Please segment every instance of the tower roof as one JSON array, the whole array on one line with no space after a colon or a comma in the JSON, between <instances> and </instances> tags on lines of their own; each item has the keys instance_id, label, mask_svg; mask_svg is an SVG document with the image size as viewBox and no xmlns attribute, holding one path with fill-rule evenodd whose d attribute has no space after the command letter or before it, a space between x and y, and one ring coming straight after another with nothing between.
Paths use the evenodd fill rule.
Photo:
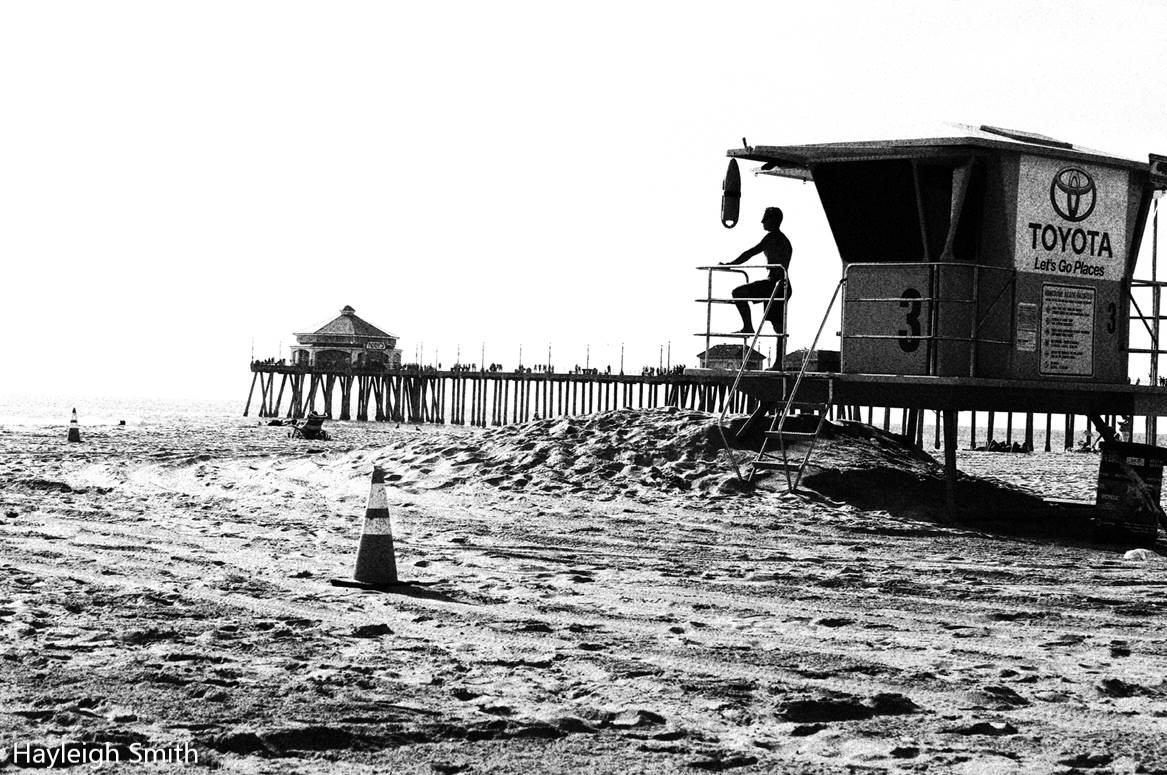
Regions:
<instances>
[{"instance_id":1,"label":"tower roof","mask_svg":"<svg viewBox=\"0 0 1167 775\"><path fill-rule=\"evenodd\" d=\"M397 338L395 334L385 332L357 316L354 309L350 306L346 305L341 311L340 315L320 328L310 334L296 334L297 337L314 335L368 338Z\"/></svg>"},{"instance_id":2,"label":"tower roof","mask_svg":"<svg viewBox=\"0 0 1167 775\"><path fill-rule=\"evenodd\" d=\"M779 176L784 169L808 169L817 164L850 161L866 161L890 158L923 158L954 154L955 149L976 150L983 152L1018 152L1105 163L1138 171L1147 171L1148 164L1101 151L1086 148L1040 134L985 125L976 127L962 124L946 124L938 127L921 127L920 131L903 133L898 137L879 140L863 140L783 146L755 146L728 150L727 156L765 163L764 170L777 168Z\"/></svg>"}]
</instances>

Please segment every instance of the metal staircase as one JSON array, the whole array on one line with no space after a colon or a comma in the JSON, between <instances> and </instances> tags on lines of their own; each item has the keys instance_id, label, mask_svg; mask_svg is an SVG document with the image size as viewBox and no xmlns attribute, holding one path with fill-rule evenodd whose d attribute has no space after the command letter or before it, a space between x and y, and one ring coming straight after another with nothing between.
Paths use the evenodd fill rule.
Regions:
<instances>
[{"instance_id":1,"label":"metal staircase","mask_svg":"<svg viewBox=\"0 0 1167 775\"><path fill-rule=\"evenodd\" d=\"M752 482L760 470L781 470L785 475L789 493L796 490L820 436L833 402L833 380L806 379L808 365L845 280L841 280L837 285L810 347L806 351L792 387L781 406L774 404L770 428L765 433L759 452L751 464L746 480ZM787 430L787 424L792 416L802 418L814 423L814 431L803 430L805 423L797 430ZM801 457L790 448L796 445L802 445ZM777 442L777 449L773 449L772 442Z\"/></svg>"},{"instance_id":2,"label":"metal staircase","mask_svg":"<svg viewBox=\"0 0 1167 775\"><path fill-rule=\"evenodd\" d=\"M780 400L768 405L759 406L738 436L770 414L770 425L764 436L762 446L744 476L725 431L729 403L724 404L717 425L723 446L740 480L752 482L759 471L780 469L785 473L789 491L797 488L819 438L833 402L833 381L829 379L806 378L808 365L845 282L845 275L837 284L810 347L806 351L790 391ZM773 337L779 344L776 362L780 370L785 354L788 330L784 313L782 333L766 335L761 332L776 299L777 285L768 298L734 299L713 298L712 272L734 271L744 273L747 268L781 269L785 273L785 268L778 265L747 267L717 265L698 268L709 273L707 297L696 300L706 305L706 330L703 334L708 352L711 338L740 339L742 347L742 361L729 392L736 393L749 367L747 353L753 350L760 338ZM740 301L765 303L756 331L750 333L712 334L712 303L735 303ZM787 428L791 417L798 417L799 428ZM786 384L789 375L776 375ZM813 422L814 431L804 429Z\"/></svg>"},{"instance_id":3,"label":"metal staircase","mask_svg":"<svg viewBox=\"0 0 1167 775\"><path fill-rule=\"evenodd\" d=\"M832 383L828 382L826 386L827 399L823 401L796 401L797 392L792 391L790 397L779 411L774 411L770 428L765 433L762 445L752 464L747 480L752 481L760 470L778 470L784 472L789 492L796 490L819 438L830 409L833 394ZM793 416L806 425L814 424L814 431L787 429L787 423ZM803 448L800 453L794 450L795 445Z\"/></svg>"},{"instance_id":4,"label":"metal staircase","mask_svg":"<svg viewBox=\"0 0 1167 775\"><path fill-rule=\"evenodd\" d=\"M750 270L763 269L769 272L776 270L785 277L786 268L779 264L766 264L749 266L723 265L697 267L708 274L708 285L706 298L696 300L706 305L706 331L697 335L705 338L706 354L710 351L712 340L716 338L739 340L741 345L741 365L729 390L730 396L738 391L743 375L749 366L749 353L754 352L760 338L773 338L777 344L776 362L780 364L785 356L787 336L785 308L783 314L782 333L763 334L762 330L769 318L778 289L777 284L767 298L714 298L713 293L713 273L718 272L729 272L741 274L748 281ZM754 332L712 333L712 304L735 304L743 301L750 303L763 302L765 306L760 321ZM724 448L739 480L746 481L725 432L725 423L730 404L725 401L716 426Z\"/></svg>"}]
</instances>

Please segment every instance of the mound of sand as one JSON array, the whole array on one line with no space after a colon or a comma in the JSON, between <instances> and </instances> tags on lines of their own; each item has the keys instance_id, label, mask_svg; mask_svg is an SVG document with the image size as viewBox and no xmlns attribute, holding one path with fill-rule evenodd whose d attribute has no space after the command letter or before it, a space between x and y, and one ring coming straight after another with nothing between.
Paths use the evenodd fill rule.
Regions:
<instances>
[{"instance_id":1,"label":"mound of sand","mask_svg":"<svg viewBox=\"0 0 1167 775\"><path fill-rule=\"evenodd\" d=\"M742 491L726 452L721 448L713 414L667 408L648 411L618 410L590 416L546 419L492 429L475 435L444 439L436 444L433 437L402 438L372 453L355 453L337 463L346 467L355 461L379 464L397 478L398 487L432 489L465 485L484 484L507 490L526 490L547 493L589 493L636 496L648 492L690 492L709 496Z\"/></svg>"},{"instance_id":2,"label":"mound of sand","mask_svg":"<svg viewBox=\"0 0 1167 775\"><path fill-rule=\"evenodd\" d=\"M399 488L421 490L484 485L504 490L549 493L585 493L598 497L658 497L665 495L703 498L742 494L757 495L786 492L787 484L782 473L761 474L750 487L738 480L730 457L732 453L744 473L763 436L755 433L731 453L722 448L716 415L698 411L664 408L650 411L618 410L589 416L540 420L452 437L402 436L373 451L355 451L329 464L365 476L373 464L382 465ZM908 517L929 519L939 516L945 507L943 468L932 456L906 443L901 437L858 422L826 423L802 482L804 488L865 509L882 509ZM961 477L961 501L980 505L994 513L1029 513L1041 506L1041 498L1003 482ZM804 446L790 449L790 460L801 460ZM731 439L741 417L726 432Z\"/></svg>"}]
</instances>

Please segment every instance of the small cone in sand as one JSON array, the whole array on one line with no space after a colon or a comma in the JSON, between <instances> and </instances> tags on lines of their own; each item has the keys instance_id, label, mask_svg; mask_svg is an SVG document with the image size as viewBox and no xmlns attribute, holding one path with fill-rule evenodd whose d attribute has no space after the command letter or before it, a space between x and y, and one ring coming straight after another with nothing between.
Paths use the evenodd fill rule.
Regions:
<instances>
[{"instance_id":1,"label":"small cone in sand","mask_svg":"<svg viewBox=\"0 0 1167 775\"><path fill-rule=\"evenodd\" d=\"M333 585L378 587L398 584L393 537L385 487L385 472L380 466L374 466L364 525L358 549L354 581L343 581L333 580Z\"/></svg>"},{"instance_id":2,"label":"small cone in sand","mask_svg":"<svg viewBox=\"0 0 1167 775\"><path fill-rule=\"evenodd\" d=\"M70 442L81 442L81 438L76 409L73 407L72 416L68 430L67 441Z\"/></svg>"}]
</instances>

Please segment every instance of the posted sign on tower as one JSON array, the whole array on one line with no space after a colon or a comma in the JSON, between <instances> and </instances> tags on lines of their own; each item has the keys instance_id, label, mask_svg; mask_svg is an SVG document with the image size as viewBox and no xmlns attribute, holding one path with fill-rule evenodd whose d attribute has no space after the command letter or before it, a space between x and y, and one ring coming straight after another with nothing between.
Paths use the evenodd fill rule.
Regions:
<instances>
[{"instance_id":1,"label":"posted sign on tower","mask_svg":"<svg viewBox=\"0 0 1167 775\"><path fill-rule=\"evenodd\" d=\"M1015 258L1016 271L1041 274L1063 281L1079 278L1122 281L1126 250L1127 195L1130 177L1127 171L1044 157L1022 156L1019 165Z\"/></svg>"},{"instance_id":2,"label":"posted sign on tower","mask_svg":"<svg viewBox=\"0 0 1167 775\"><path fill-rule=\"evenodd\" d=\"M1019 160L1015 248L1015 270L1031 280L1024 304L1019 300L1015 348L1018 353L1038 351L1037 372L1043 376L1089 378L1096 376L1096 338L1104 332L1111 337L1117 333L1118 306L1114 289L1123 279L1127 249L1128 171L1072 160L1023 155ZM1031 313L1035 302L1040 305L1037 317Z\"/></svg>"}]
</instances>

